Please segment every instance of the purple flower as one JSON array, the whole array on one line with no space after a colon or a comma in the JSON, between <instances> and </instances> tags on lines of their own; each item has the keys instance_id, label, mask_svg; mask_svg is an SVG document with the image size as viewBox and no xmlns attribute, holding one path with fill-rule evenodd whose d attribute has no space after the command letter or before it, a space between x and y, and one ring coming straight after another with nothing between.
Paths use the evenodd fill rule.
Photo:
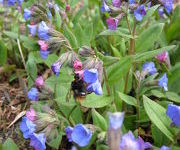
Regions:
<instances>
[{"instance_id":1,"label":"purple flower","mask_svg":"<svg viewBox=\"0 0 180 150\"><path fill-rule=\"evenodd\" d=\"M26 111L26 115L27 119L28 119L33 122L34 120L35 122L36 117L36 113L34 109L32 108L31 107L29 111Z\"/></svg>"},{"instance_id":2,"label":"purple flower","mask_svg":"<svg viewBox=\"0 0 180 150\"><path fill-rule=\"evenodd\" d=\"M0 0L0 4L3 4L4 2L4 0Z\"/></svg>"},{"instance_id":3,"label":"purple flower","mask_svg":"<svg viewBox=\"0 0 180 150\"><path fill-rule=\"evenodd\" d=\"M132 132L130 130L129 132L123 135L122 138L121 142L120 143L120 149L123 150L141 150L141 146L139 142L137 141L139 140L136 140Z\"/></svg>"},{"instance_id":4,"label":"purple flower","mask_svg":"<svg viewBox=\"0 0 180 150\"><path fill-rule=\"evenodd\" d=\"M160 17L163 17L164 15L164 9L165 8L161 7L158 9L158 13Z\"/></svg>"},{"instance_id":5,"label":"purple flower","mask_svg":"<svg viewBox=\"0 0 180 150\"><path fill-rule=\"evenodd\" d=\"M39 38L46 40L49 39L49 34L48 36L49 28L43 20L42 22L40 22L38 29L38 34Z\"/></svg>"},{"instance_id":6,"label":"purple flower","mask_svg":"<svg viewBox=\"0 0 180 150\"><path fill-rule=\"evenodd\" d=\"M168 86L167 88L168 80L166 73L158 80L158 85L163 88L164 88L165 91L168 91Z\"/></svg>"},{"instance_id":7,"label":"purple flower","mask_svg":"<svg viewBox=\"0 0 180 150\"><path fill-rule=\"evenodd\" d=\"M25 2L23 1L25 0L18 0L18 4L21 5L21 3Z\"/></svg>"},{"instance_id":8,"label":"purple flower","mask_svg":"<svg viewBox=\"0 0 180 150\"><path fill-rule=\"evenodd\" d=\"M155 74L157 71L155 67L155 66L154 62L147 62L143 64L142 69L144 72L147 72L151 75Z\"/></svg>"},{"instance_id":9,"label":"purple flower","mask_svg":"<svg viewBox=\"0 0 180 150\"><path fill-rule=\"evenodd\" d=\"M104 12L110 12L110 8L109 7L106 3L104 0L101 8L101 12L103 13Z\"/></svg>"},{"instance_id":10,"label":"purple flower","mask_svg":"<svg viewBox=\"0 0 180 150\"><path fill-rule=\"evenodd\" d=\"M22 121L20 125L20 129L23 133L23 136L25 139L30 138L30 137L33 133L35 131L35 127L36 125L26 117L24 117L23 116Z\"/></svg>"},{"instance_id":11,"label":"purple flower","mask_svg":"<svg viewBox=\"0 0 180 150\"><path fill-rule=\"evenodd\" d=\"M8 7L9 6L14 6L16 2L16 0L7 0Z\"/></svg>"},{"instance_id":12,"label":"purple flower","mask_svg":"<svg viewBox=\"0 0 180 150\"><path fill-rule=\"evenodd\" d=\"M29 25L28 23L27 27L28 26L30 34L33 36L36 34L37 26L38 25Z\"/></svg>"},{"instance_id":13,"label":"purple flower","mask_svg":"<svg viewBox=\"0 0 180 150\"><path fill-rule=\"evenodd\" d=\"M142 21L144 15L145 17L146 13L145 6L144 5L140 5L134 12L134 17L135 15L136 20L141 21Z\"/></svg>"},{"instance_id":14,"label":"purple flower","mask_svg":"<svg viewBox=\"0 0 180 150\"><path fill-rule=\"evenodd\" d=\"M52 15L50 11L48 11L47 15L49 20L50 19L52 18Z\"/></svg>"},{"instance_id":15,"label":"purple flower","mask_svg":"<svg viewBox=\"0 0 180 150\"><path fill-rule=\"evenodd\" d=\"M119 129L120 128L121 128L124 118L124 112L117 112L115 113L109 113L109 127L115 130Z\"/></svg>"},{"instance_id":16,"label":"purple flower","mask_svg":"<svg viewBox=\"0 0 180 150\"><path fill-rule=\"evenodd\" d=\"M135 4L136 2L136 0L129 0L129 4Z\"/></svg>"},{"instance_id":17,"label":"purple flower","mask_svg":"<svg viewBox=\"0 0 180 150\"><path fill-rule=\"evenodd\" d=\"M116 30L118 25L119 20L115 18L110 17L106 20L107 26L108 24L108 29L111 30Z\"/></svg>"},{"instance_id":18,"label":"purple flower","mask_svg":"<svg viewBox=\"0 0 180 150\"><path fill-rule=\"evenodd\" d=\"M162 150L170 150L172 149L166 146L163 146L159 149Z\"/></svg>"},{"instance_id":19,"label":"purple flower","mask_svg":"<svg viewBox=\"0 0 180 150\"><path fill-rule=\"evenodd\" d=\"M49 54L49 51L48 50L44 51L45 50L40 50L40 55L42 59L47 59Z\"/></svg>"},{"instance_id":20,"label":"purple flower","mask_svg":"<svg viewBox=\"0 0 180 150\"><path fill-rule=\"evenodd\" d=\"M72 135L73 129L73 128L69 126L65 128L66 135L68 139L69 142L72 142L71 133Z\"/></svg>"},{"instance_id":21,"label":"purple flower","mask_svg":"<svg viewBox=\"0 0 180 150\"><path fill-rule=\"evenodd\" d=\"M30 138L31 139L30 143L30 147L31 146L35 148L35 150L45 150L46 148L45 141L46 143L46 138L44 133L40 133L38 134L34 133Z\"/></svg>"},{"instance_id":22,"label":"purple flower","mask_svg":"<svg viewBox=\"0 0 180 150\"><path fill-rule=\"evenodd\" d=\"M173 7L173 0L161 0L161 1L163 4L168 14L172 11Z\"/></svg>"},{"instance_id":23,"label":"purple flower","mask_svg":"<svg viewBox=\"0 0 180 150\"><path fill-rule=\"evenodd\" d=\"M58 61L56 62L51 65L51 69L54 73L57 77L59 75L60 69L62 65L60 62L61 61Z\"/></svg>"},{"instance_id":24,"label":"purple flower","mask_svg":"<svg viewBox=\"0 0 180 150\"><path fill-rule=\"evenodd\" d=\"M165 62L168 58L168 56L169 56L167 51L164 52L160 54L155 57L157 59L161 62Z\"/></svg>"},{"instance_id":25,"label":"purple flower","mask_svg":"<svg viewBox=\"0 0 180 150\"><path fill-rule=\"evenodd\" d=\"M120 8L121 4L121 0L112 0L112 5L115 7Z\"/></svg>"},{"instance_id":26,"label":"purple flower","mask_svg":"<svg viewBox=\"0 0 180 150\"><path fill-rule=\"evenodd\" d=\"M101 84L98 79L97 81L96 79L96 82L89 84L86 89L88 92L93 92L98 95L102 95L103 93L102 86L101 88Z\"/></svg>"},{"instance_id":27,"label":"purple flower","mask_svg":"<svg viewBox=\"0 0 180 150\"><path fill-rule=\"evenodd\" d=\"M38 89L36 88L31 88L28 93L27 95L28 99L32 100L33 101L37 101L38 99Z\"/></svg>"},{"instance_id":28,"label":"purple flower","mask_svg":"<svg viewBox=\"0 0 180 150\"><path fill-rule=\"evenodd\" d=\"M74 128L67 127L65 130L67 130L66 133L68 133L67 136L68 140L73 142L80 146L80 147L84 147L88 145L90 141L92 136L92 132L87 128L84 125L80 124L76 124L78 125L74 126Z\"/></svg>"},{"instance_id":29,"label":"purple flower","mask_svg":"<svg viewBox=\"0 0 180 150\"><path fill-rule=\"evenodd\" d=\"M92 83L96 82L96 81L98 78L98 73L97 69L91 69L87 70L88 69L84 70L83 77L84 77L84 81L87 83Z\"/></svg>"},{"instance_id":30,"label":"purple flower","mask_svg":"<svg viewBox=\"0 0 180 150\"><path fill-rule=\"evenodd\" d=\"M38 87L42 87L44 84L44 80L42 76L38 76L40 77L37 77L35 81L35 85Z\"/></svg>"},{"instance_id":31,"label":"purple flower","mask_svg":"<svg viewBox=\"0 0 180 150\"><path fill-rule=\"evenodd\" d=\"M166 115L169 116L169 117L172 121L173 124L179 127L180 127L180 106L175 105L171 104L169 104L166 112Z\"/></svg>"},{"instance_id":32,"label":"purple flower","mask_svg":"<svg viewBox=\"0 0 180 150\"><path fill-rule=\"evenodd\" d=\"M31 14L32 14L31 10L27 9L24 9L24 19L27 20L31 18Z\"/></svg>"},{"instance_id":33,"label":"purple flower","mask_svg":"<svg viewBox=\"0 0 180 150\"><path fill-rule=\"evenodd\" d=\"M139 135L137 141L138 141L141 147L141 150L149 149L153 147L152 146L149 142L144 142L144 141Z\"/></svg>"},{"instance_id":34,"label":"purple flower","mask_svg":"<svg viewBox=\"0 0 180 150\"><path fill-rule=\"evenodd\" d=\"M148 2L147 7L149 10L151 6L151 2Z\"/></svg>"}]
</instances>

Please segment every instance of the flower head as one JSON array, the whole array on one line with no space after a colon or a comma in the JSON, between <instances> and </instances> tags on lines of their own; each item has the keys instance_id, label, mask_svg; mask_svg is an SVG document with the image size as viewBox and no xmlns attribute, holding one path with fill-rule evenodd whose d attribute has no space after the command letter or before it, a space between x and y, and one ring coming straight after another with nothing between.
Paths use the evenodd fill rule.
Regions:
<instances>
[{"instance_id":1,"label":"flower head","mask_svg":"<svg viewBox=\"0 0 180 150\"><path fill-rule=\"evenodd\" d=\"M14 6L16 2L16 0L7 0L8 7L9 6Z\"/></svg>"},{"instance_id":2,"label":"flower head","mask_svg":"<svg viewBox=\"0 0 180 150\"><path fill-rule=\"evenodd\" d=\"M161 0L161 1L163 4L168 14L172 11L173 7L173 0Z\"/></svg>"},{"instance_id":3,"label":"flower head","mask_svg":"<svg viewBox=\"0 0 180 150\"><path fill-rule=\"evenodd\" d=\"M61 61L58 61L56 62L51 65L51 69L54 73L57 77L59 75L60 69L62 65L60 62Z\"/></svg>"},{"instance_id":4,"label":"flower head","mask_svg":"<svg viewBox=\"0 0 180 150\"><path fill-rule=\"evenodd\" d=\"M48 43L45 42L47 41L39 40L38 41L39 46L40 44L40 49L44 51L46 51L48 48Z\"/></svg>"},{"instance_id":5,"label":"flower head","mask_svg":"<svg viewBox=\"0 0 180 150\"><path fill-rule=\"evenodd\" d=\"M44 80L42 76L38 76L40 77L37 77L35 81L35 85L38 87L42 87L44 84Z\"/></svg>"},{"instance_id":6,"label":"flower head","mask_svg":"<svg viewBox=\"0 0 180 150\"><path fill-rule=\"evenodd\" d=\"M117 129L121 128L124 118L124 112L118 112L114 113L109 113L109 127L116 130Z\"/></svg>"},{"instance_id":7,"label":"flower head","mask_svg":"<svg viewBox=\"0 0 180 150\"><path fill-rule=\"evenodd\" d=\"M38 29L38 34L39 38L46 40L49 39L49 34L48 36L49 30L49 28L43 20L42 22L40 22Z\"/></svg>"},{"instance_id":8,"label":"flower head","mask_svg":"<svg viewBox=\"0 0 180 150\"><path fill-rule=\"evenodd\" d=\"M24 1L25 0L18 0L18 5L22 5L20 4L24 2Z\"/></svg>"},{"instance_id":9,"label":"flower head","mask_svg":"<svg viewBox=\"0 0 180 150\"><path fill-rule=\"evenodd\" d=\"M101 84L97 78L96 82L89 84L86 89L88 92L93 92L97 95L102 95L103 94L103 90L102 89Z\"/></svg>"},{"instance_id":10,"label":"flower head","mask_svg":"<svg viewBox=\"0 0 180 150\"><path fill-rule=\"evenodd\" d=\"M171 104L169 104L166 112L166 115L169 116L170 119L172 120L173 124L179 127L180 127L180 106L175 105Z\"/></svg>"},{"instance_id":11,"label":"flower head","mask_svg":"<svg viewBox=\"0 0 180 150\"><path fill-rule=\"evenodd\" d=\"M4 2L4 0L0 0L0 4L3 4Z\"/></svg>"},{"instance_id":12,"label":"flower head","mask_svg":"<svg viewBox=\"0 0 180 150\"><path fill-rule=\"evenodd\" d=\"M140 5L134 12L134 17L135 15L136 20L141 21L142 21L144 15L145 17L146 13L145 6L144 5Z\"/></svg>"},{"instance_id":13,"label":"flower head","mask_svg":"<svg viewBox=\"0 0 180 150\"><path fill-rule=\"evenodd\" d=\"M110 12L110 8L109 7L106 3L104 0L101 8L101 12L103 13L104 12Z\"/></svg>"},{"instance_id":14,"label":"flower head","mask_svg":"<svg viewBox=\"0 0 180 150\"><path fill-rule=\"evenodd\" d=\"M36 113L34 109L32 108L31 107L29 111L26 111L26 116L30 121L34 121L36 118Z\"/></svg>"},{"instance_id":15,"label":"flower head","mask_svg":"<svg viewBox=\"0 0 180 150\"><path fill-rule=\"evenodd\" d=\"M30 138L31 139L30 143L30 147L31 146L35 148L35 150L45 150L46 148L45 141L46 143L46 138L44 133L40 133L38 134L34 133Z\"/></svg>"},{"instance_id":16,"label":"flower head","mask_svg":"<svg viewBox=\"0 0 180 150\"><path fill-rule=\"evenodd\" d=\"M32 100L33 101L37 101L38 99L38 89L36 88L31 88L28 93L27 95L28 99Z\"/></svg>"},{"instance_id":17,"label":"flower head","mask_svg":"<svg viewBox=\"0 0 180 150\"><path fill-rule=\"evenodd\" d=\"M108 24L108 29L112 30L116 30L118 25L119 20L115 18L110 17L106 20L107 26Z\"/></svg>"},{"instance_id":18,"label":"flower head","mask_svg":"<svg viewBox=\"0 0 180 150\"><path fill-rule=\"evenodd\" d=\"M88 69L84 70L84 75L83 73L84 81L87 83L95 83L98 78L98 73L97 69L91 69L87 70Z\"/></svg>"},{"instance_id":19,"label":"flower head","mask_svg":"<svg viewBox=\"0 0 180 150\"><path fill-rule=\"evenodd\" d=\"M157 59L161 62L165 62L168 58L168 52L166 51L160 54L155 57Z\"/></svg>"},{"instance_id":20,"label":"flower head","mask_svg":"<svg viewBox=\"0 0 180 150\"><path fill-rule=\"evenodd\" d=\"M26 20L30 19L32 13L31 10L30 10L26 8L25 10L24 8L24 19Z\"/></svg>"},{"instance_id":21,"label":"flower head","mask_svg":"<svg viewBox=\"0 0 180 150\"><path fill-rule=\"evenodd\" d=\"M48 11L47 14L48 19L51 19L52 18L52 14L51 11Z\"/></svg>"},{"instance_id":22,"label":"flower head","mask_svg":"<svg viewBox=\"0 0 180 150\"><path fill-rule=\"evenodd\" d=\"M158 80L158 85L163 88L164 88L165 91L168 91L168 86L167 88L168 80L166 73Z\"/></svg>"},{"instance_id":23,"label":"flower head","mask_svg":"<svg viewBox=\"0 0 180 150\"><path fill-rule=\"evenodd\" d=\"M45 50L40 50L40 55L42 59L47 59L49 54L49 51L48 50L44 51Z\"/></svg>"},{"instance_id":24,"label":"flower head","mask_svg":"<svg viewBox=\"0 0 180 150\"><path fill-rule=\"evenodd\" d=\"M80 124L76 124L78 125L74 126L74 128L69 128L71 127L66 128L66 133L68 133L67 136L69 140L77 144L81 147L84 147L88 145L90 141L92 136L92 132L87 128L84 125Z\"/></svg>"},{"instance_id":25,"label":"flower head","mask_svg":"<svg viewBox=\"0 0 180 150\"><path fill-rule=\"evenodd\" d=\"M82 69L82 62L78 61L80 60L75 60L73 66L74 70L77 71Z\"/></svg>"},{"instance_id":26,"label":"flower head","mask_svg":"<svg viewBox=\"0 0 180 150\"><path fill-rule=\"evenodd\" d=\"M33 36L36 34L37 29L37 25L29 25L28 23L27 27L28 26L30 34Z\"/></svg>"},{"instance_id":27,"label":"flower head","mask_svg":"<svg viewBox=\"0 0 180 150\"><path fill-rule=\"evenodd\" d=\"M137 140L139 142L141 149L142 150L148 149L152 148L152 147L151 143L147 142L143 142L145 141L139 136Z\"/></svg>"},{"instance_id":28,"label":"flower head","mask_svg":"<svg viewBox=\"0 0 180 150\"><path fill-rule=\"evenodd\" d=\"M36 125L30 120L26 117L24 117L23 116L22 121L20 125L20 129L23 133L23 136L25 139L30 138L30 137L33 133L35 131L35 127Z\"/></svg>"},{"instance_id":29,"label":"flower head","mask_svg":"<svg viewBox=\"0 0 180 150\"><path fill-rule=\"evenodd\" d=\"M69 126L65 128L66 135L68 139L69 142L72 142L71 133L72 135L73 129L73 128Z\"/></svg>"},{"instance_id":30,"label":"flower head","mask_svg":"<svg viewBox=\"0 0 180 150\"><path fill-rule=\"evenodd\" d=\"M165 8L161 7L158 9L158 13L160 17L163 17L164 15L164 9Z\"/></svg>"},{"instance_id":31,"label":"flower head","mask_svg":"<svg viewBox=\"0 0 180 150\"><path fill-rule=\"evenodd\" d=\"M67 4L66 7L66 11L70 11L71 8L69 4Z\"/></svg>"},{"instance_id":32,"label":"flower head","mask_svg":"<svg viewBox=\"0 0 180 150\"><path fill-rule=\"evenodd\" d=\"M142 69L144 72L147 72L151 75L155 74L157 71L155 67L155 66L154 62L147 62L143 64Z\"/></svg>"},{"instance_id":33,"label":"flower head","mask_svg":"<svg viewBox=\"0 0 180 150\"><path fill-rule=\"evenodd\" d=\"M129 0L129 4L135 4L136 2L136 0Z\"/></svg>"},{"instance_id":34,"label":"flower head","mask_svg":"<svg viewBox=\"0 0 180 150\"><path fill-rule=\"evenodd\" d=\"M122 138L120 145L120 149L123 150L141 150L141 145L140 144L135 138L132 132L130 130L129 132L123 135Z\"/></svg>"},{"instance_id":35,"label":"flower head","mask_svg":"<svg viewBox=\"0 0 180 150\"><path fill-rule=\"evenodd\" d=\"M121 4L121 0L112 0L112 5L115 7L120 8Z\"/></svg>"},{"instance_id":36,"label":"flower head","mask_svg":"<svg viewBox=\"0 0 180 150\"><path fill-rule=\"evenodd\" d=\"M172 149L166 146L163 146L159 149L162 150L170 150Z\"/></svg>"}]
</instances>

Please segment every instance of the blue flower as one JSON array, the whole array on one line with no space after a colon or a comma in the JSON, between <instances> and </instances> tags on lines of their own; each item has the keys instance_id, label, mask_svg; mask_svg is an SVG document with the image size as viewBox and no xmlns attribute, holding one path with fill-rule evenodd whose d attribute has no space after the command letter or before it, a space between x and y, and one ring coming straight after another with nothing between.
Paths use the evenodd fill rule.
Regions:
<instances>
[{"instance_id":1,"label":"blue flower","mask_svg":"<svg viewBox=\"0 0 180 150\"><path fill-rule=\"evenodd\" d=\"M59 6L56 4L55 3L54 8L55 10L59 12L60 10Z\"/></svg>"},{"instance_id":2,"label":"blue flower","mask_svg":"<svg viewBox=\"0 0 180 150\"><path fill-rule=\"evenodd\" d=\"M69 142L72 142L71 133L72 135L73 129L73 128L69 126L65 128L66 135L68 139Z\"/></svg>"},{"instance_id":3,"label":"blue flower","mask_svg":"<svg viewBox=\"0 0 180 150\"><path fill-rule=\"evenodd\" d=\"M8 7L9 6L14 6L16 2L16 0L7 0Z\"/></svg>"},{"instance_id":4,"label":"blue flower","mask_svg":"<svg viewBox=\"0 0 180 150\"><path fill-rule=\"evenodd\" d=\"M158 85L163 88L164 88L165 91L168 91L168 86L167 88L168 80L166 73L158 80Z\"/></svg>"},{"instance_id":5,"label":"blue flower","mask_svg":"<svg viewBox=\"0 0 180 150\"><path fill-rule=\"evenodd\" d=\"M112 0L112 5L115 7L120 8L121 4L121 0Z\"/></svg>"},{"instance_id":6,"label":"blue flower","mask_svg":"<svg viewBox=\"0 0 180 150\"><path fill-rule=\"evenodd\" d=\"M122 138L122 139L120 143L120 149L123 150L141 150L141 145L140 144L135 138L132 132L130 130L129 132L123 135Z\"/></svg>"},{"instance_id":7,"label":"blue flower","mask_svg":"<svg viewBox=\"0 0 180 150\"><path fill-rule=\"evenodd\" d=\"M83 125L81 124L77 124L71 131L70 127L67 128L68 132L65 132L69 134L67 136L69 140L75 143L81 147L84 147L88 145L90 141L92 136L92 132L87 128Z\"/></svg>"},{"instance_id":8,"label":"blue flower","mask_svg":"<svg viewBox=\"0 0 180 150\"><path fill-rule=\"evenodd\" d=\"M27 20L31 18L31 14L32 14L31 10L27 9L24 9L24 19Z\"/></svg>"},{"instance_id":9,"label":"blue flower","mask_svg":"<svg viewBox=\"0 0 180 150\"><path fill-rule=\"evenodd\" d=\"M30 147L31 146L35 148L35 150L45 150L46 148L45 141L46 143L46 138L44 133L40 133L38 134L34 133L30 138L31 139L30 143Z\"/></svg>"},{"instance_id":10,"label":"blue flower","mask_svg":"<svg viewBox=\"0 0 180 150\"><path fill-rule=\"evenodd\" d=\"M38 89L36 88L31 88L28 93L27 95L28 99L32 100L33 101L37 101L38 99Z\"/></svg>"},{"instance_id":11,"label":"blue flower","mask_svg":"<svg viewBox=\"0 0 180 150\"><path fill-rule=\"evenodd\" d=\"M35 127L36 125L31 121L27 119L29 118L25 117L24 117L23 116L22 121L20 125L20 129L23 133L23 136L25 139L30 138L30 137L33 133L35 131Z\"/></svg>"},{"instance_id":12,"label":"blue flower","mask_svg":"<svg viewBox=\"0 0 180 150\"><path fill-rule=\"evenodd\" d=\"M61 61L58 61L56 62L51 65L51 69L54 73L57 77L59 75L60 69L62 65L60 62Z\"/></svg>"},{"instance_id":13,"label":"blue flower","mask_svg":"<svg viewBox=\"0 0 180 150\"><path fill-rule=\"evenodd\" d=\"M37 25L29 25L28 23L27 27L28 26L30 34L33 36L36 34L37 29Z\"/></svg>"},{"instance_id":14,"label":"blue flower","mask_svg":"<svg viewBox=\"0 0 180 150\"><path fill-rule=\"evenodd\" d=\"M25 0L18 0L18 4L21 5L21 3L25 2L23 1Z\"/></svg>"},{"instance_id":15,"label":"blue flower","mask_svg":"<svg viewBox=\"0 0 180 150\"><path fill-rule=\"evenodd\" d=\"M47 59L49 54L49 51L48 50L44 51L45 50L40 50L40 55L42 59Z\"/></svg>"},{"instance_id":16,"label":"blue flower","mask_svg":"<svg viewBox=\"0 0 180 150\"><path fill-rule=\"evenodd\" d=\"M172 120L173 124L179 127L180 127L180 106L175 105L171 104L169 104L166 112L166 115L169 116L170 119Z\"/></svg>"},{"instance_id":17,"label":"blue flower","mask_svg":"<svg viewBox=\"0 0 180 150\"><path fill-rule=\"evenodd\" d=\"M168 14L172 11L173 7L173 0L161 0L161 1L163 4Z\"/></svg>"},{"instance_id":18,"label":"blue flower","mask_svg":"<svg viewBox=\"0 0 180 150\"><path fill-rule=\"evenodd\" d=\"M147 72L151 75L155 74L157 71L155 67L155 64L152 62L146 62L148 63L144 63L142 67L142 70L145 72Z\"/></svg>"},{"instance_id":19,"label":"blue flower","mask_svg":"<svg viewBox=\"0 0 180 150\"><path fill-rule=\"evenodd\" d=\"M162 150L170 150L172 149L166 146L163 146L159 149Z\"/></svg>"},{"instance_id":20,"label":"blue flower","mask_svg":"<svg viewBox=\"0 0 180 150\"><path fill-rule=\"evenodd\" d=\"M164 9L165 8L161 7L158 9L158 13L160 17L163 17L164 13Z\"/></svg>"},{"instance_id":21,"label":"blue flower","mask_svg":"<svg viewBox=\"0 0 180 150\"><path fill-rule=\"evenodd\" d=\"M3 4L4 2L4 0L0 0L0 4Z\"/></svg>"},{"instance_id":22,"label":"blue flower","mask_svg":"<svg viewBox=\"0 0 180 150\"><path fill-rule=\"evenodd\" d=\"M39 38L46 40L49 39L49 34L48 36L49 28L43 20L42 22L40 22L38 29L38 34Z\"/></svg>"},{"instance_id":23,"label":"blue flower","mask_svg":"<svg viewBox=\"0 0 180 150\"><path fill-rule=\"evenodd\" d=\"M111 30L116 30L118 25L119 20L115 18L110 17L106 20L107 26L108 24L108 29Z\"/></svg>"},{"instance_id":24,"label":"blue flower","mask_svg":"<svg viewBox=\"0 0 180 150\"><path fill-rule=\"evenodd\" d=\"M51 20L52 16L51 11L48 11L47 15L49 20L50 18Z\"/></svg>"},{"instance_id":25,"label":"blue flower","mask_svg":"<svg viewBox=\"0 0 180 150\"><path fill-rule=\"evenodd\" d=\"M124 112L118 112L114 113L109 113L109 127L116 130L117 129L121 128L124 118Z\"/></svg>"},{"instance_id":26,"label":"blue flower","mask_svg":"<svg viewBox=\"0 0 180 150\"><path fill-rule=\"evenodd\" d=\"M145 141L139 136L137 140L139 142L141 149L142 150L148 149L152 148L152 147L151 143L147 142L143 142Z\"/></svg>"},{"instance_id":27,"label":"blue flower","mask_svg":"<svg viewBox=\"0 0 180 150\"><path fill-rule=\"evenodd\" d=\"M141 21L142 21L144 15L145 17L146 13L145 6L144 5L140 5L134 12L134 17L135 15L136 20Z\"/></svg>"},{"instance_id":28,"label":"blue flower","mask_svg":"<svg viewBox=\"0 0 180 150\"><path fill-rule=\"evenodd\" d=\"M135 4L136 2L136 0L129 0L129 4Z\"/></svg>"},{"instance_id":29,"label":"blue flower","mask_svg":"<svg viewBox=\"0 0 180 150\"><path fill-rule=\"evenodd\" d=\"M98 95L102 95L103 93L102 86L101 88L101 84L98 79L97 81L96 79L96 82L89 84L86 89L88 92L93 92Z\"/></svg>"},{"instance_id":30,"label":"blue flower","mask_svg":"<svg viewBox=\"0 0 180 150\"><path fill-rule=\"evenodd\" d=\"M88 70L86 69L83 74L84 81L87 83L92 83L96 82L96 81L98 78L98 73L97 69L90 69Z\"/></svg>"},{"instance_id":31,"label":"blue flower","mask_svg":"<svg viewBox=\"0 0 180 150\"><path fill-rule=\"evenodd\" d=\"M110 8L109 7L106 3L104 0L101 8L101 12L103 13L104 12L110 12Z\"/></svg>"}]
</instances>

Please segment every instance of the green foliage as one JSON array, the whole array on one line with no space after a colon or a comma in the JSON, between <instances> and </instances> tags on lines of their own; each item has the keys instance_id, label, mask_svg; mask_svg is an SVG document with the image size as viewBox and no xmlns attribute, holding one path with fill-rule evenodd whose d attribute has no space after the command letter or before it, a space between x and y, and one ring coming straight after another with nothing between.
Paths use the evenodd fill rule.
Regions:
<instances>
[{"instance_id":1,"label":"green foliage","mask_svg":"<svg viewBox=\"0 0 180 150\"><path fill-rule=\"evenodd\" d=\"M19 150L19 149L12 139L8 138L4 143L2 146L2 150Z\"/></svg>"}]
</instances>

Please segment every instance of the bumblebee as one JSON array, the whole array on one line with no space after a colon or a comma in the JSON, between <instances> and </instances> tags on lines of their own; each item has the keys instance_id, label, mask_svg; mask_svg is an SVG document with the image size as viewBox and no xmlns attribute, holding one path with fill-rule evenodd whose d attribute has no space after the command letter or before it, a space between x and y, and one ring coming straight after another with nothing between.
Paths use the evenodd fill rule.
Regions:
<instances>
[{"instance_id":1,"label":"bumblebee","mask_svg":"<svg viewBox=\"0 0 180 150\"><path fill-rule=\"evenodd\" d=\"M74 81L72 81L71 85L71 89L73 92L74 99L77 101L82 102L85 98L87 94L86 89L86 83L83 81L84 80L79 77L79 74L75 74L74 77Z\"/></svg>"}]
</instances>

